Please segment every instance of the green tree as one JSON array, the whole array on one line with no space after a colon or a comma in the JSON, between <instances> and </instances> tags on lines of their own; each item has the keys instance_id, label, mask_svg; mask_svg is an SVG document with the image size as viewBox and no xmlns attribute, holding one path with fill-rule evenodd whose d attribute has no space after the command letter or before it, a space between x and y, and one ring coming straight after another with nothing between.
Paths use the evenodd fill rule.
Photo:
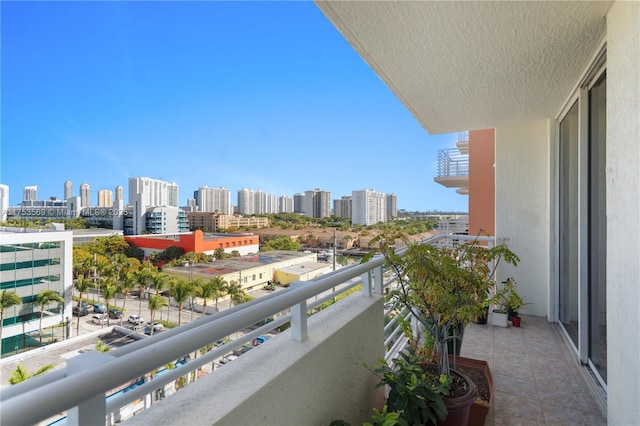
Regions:
<instances>
[{"instance_id":1,"label":"green tree","mask_svg":"<svg viewBox=\"0 0 640 426\"><path fill-rule=\"evenodd\" d=\"M244 290L236 281L231 281L226 288L226 293L230 296L230 300L234 306L240 304L244 302L244 297L246 296L246 292Z\"/></svg>"},{"instance_id":2,"label":"green tree","mask_svg":"<svg viewBox=\"0 0 640 426\"><path fill-rule=\"evenodd\" d=\"M137 286L140 290L139 297L138 316L142 315L141 314L141 306L144 294L147 288L149 288L152 284L152 277L154 272L151 272L150 269L145 268L135 272L135 276L137 284Z\"/></svg>"},{"instance_id":3,"label":"green tree","mask_svg":"<svg viewBox=\"0 0 640 426\"><path fill-rule=\"evenodd\" d=\"M227 283L222 276L218 275L211 280L210 281L213 288L213 297L215 301L216 312L218 312L218 300L223 297L227 294Z\"/></svg>"},{"instance_id":4,"label":"green tree","mask_svg":"<svg viewBox=\"0 0 640 426\"><path fill-rule=\"evenodd\" d=\"M96 350L100 352L107 352L111 350L111 347L107 344L102 341L103 340L98 340L96 344Z\"/></svg>"},{"instance_id":5,"label":"green tree","mask_svg":"<svg viewBox=\"0 0 640 426\"><path fill-rule=\"evenodd\" d=\"M2 340L2 329L5 309L17 305L22 304L22 300L14 291L9 291L5 289L0 295L0 343Z\"/></svg>"},{"instance_id":6,"label":"green tree","mask_svg":"<svg viewBox=\"0 0 640 426\"><path fill-rule=\"evenodd\" d=\"M110 258L111 267L114 271L114 276L117 281L121 281L128 271L130 264L128 259L125 255L121 253L117 253Z\"/></svg>"},{"instance_id":7,"label":"green tree","mask_svg":"<svg viewBox=\"0 0 640 426\"><path fill-rule=\"evenodd\" d=\"M198 280L194 289L197 296L203 299L203 309L202 316L204 317L206 314L208 300L212 299L216 297L216 289L214 279L205 281Z\"/></svg>"},{"instance_id":8,"label":"green tree","mask_svg":"<svg viewBox=\"0 0 640 426\"><path fill-rule=\"evenodd\" d=\"M79 275L75 281L74 287L78 290L79 294L79 298L78 305L79 309L81 307L81 303L83 299L83 294L88 293L89 289L94 288L94 284L91 279L87 278L83 275ZM79 335L80 315L78 315L76 336Z\"/></svg>"},{"instance_id":9,"label":"green tree","mask_svg":"<svg viewBox=\"0 0 640 426\"><path fill-rule=\"evenodd\" d=\"M40 307L39 333L40 344L42 344L42 320L44 315L45 307L52 302L56 302L61 303L65 301L59 294L59 293L53 290L48 290L46 289L41 291L36 297L35 301Z\"/></svg>"},{"instance_id":10,"label":"green tree","mask_svg":"<svg viewBox=\"0 0 640 426\"><path fill-rule=\"evenodd\" d=\"M129 248L125 251L125 255L130 258L135 258L139 260L141 262L143 262L145 257L144 252L143 250L133 245L134 244L129 244Z\"/></svg>"},{"instance_id":11,"label":"green tree","mask_svg":"<svg viewBox=\"0 0 640 426\"><path fill-rule=\"evenodd\" d=\"M295 251L300 251L300 243L291 239L290 237L286 236L278 236L269 239L260 247L260 251L284 250Z\"/></svg>"},{"instance_id":12,"label":"green tree","mask_svg":"<svg viewBox=\"0 0 640 426\"><path fill-rule=\"evenodd\" d=\"M56 366L53 364L48 364L41 367L33 374L29 373L27 369L22 365L18 363L16 370L13 371L9 379L10 384L13 385L22 382L31 378L42 374L54 368Z\"/></svg>"},{"instance_id":13,"label":"green tree","mask_svg":"<svg viewBox=\"0 0 640 426\"><path fill-rule=\"evenodd\" d=\"M167 300L163 297L157 294L150 296L149 301L148 307L151 315L150 322L150 335L152 336L154 332L154 324L155 312L163 307L168 305Z\"/></svg>"},{"instance_id":14,"label":"green tree","mask_svg":"<svg viewBox=\"0 0 640 426\"><path fill-rule=\"evenodd\" d=\"M217 260L226 258L226 253L222 247L220 247L215 250L214 255L215 259Z\"/></svg>"},{"instance_id":15,"label":"green tree","mask_svg":"<svg viewBox=\"0 0 640 426\"><path fill-rule=\"evenodd\" d=\"M123 314L120 318L121 325L124 315L126 302L129 292L137 286L138 282L135 273L129 271L124 277L118 284L118 291L124 296L123 299L122 310Z\"/></svg>"},{"instance_id":16,"label":"green tree","mask_svg":"<svg viewBox=\"0 0 640 426\"><path fill-rule=\"evenodd\" d=\"M194 294L193 288L189 282L183 279L179 279L172 282L169 290L171 295L178 304L178 325L181 325L181 315L183 308L184 303Z\"/></svg>"},{"instance_id":17,"label":"green tree","mask_svg":"<svg viewBox=\"0 0 640 426\"><path fill-rule=\"evenodd\" d=\"M108 313L110 308L110 299L115 297L118 291L117 283L113 277L108 277L105 282L101 288L103 297L105 301L105 303L107 310L107 326L109 326L109 317Z\"/></svg>"}]
</instances>

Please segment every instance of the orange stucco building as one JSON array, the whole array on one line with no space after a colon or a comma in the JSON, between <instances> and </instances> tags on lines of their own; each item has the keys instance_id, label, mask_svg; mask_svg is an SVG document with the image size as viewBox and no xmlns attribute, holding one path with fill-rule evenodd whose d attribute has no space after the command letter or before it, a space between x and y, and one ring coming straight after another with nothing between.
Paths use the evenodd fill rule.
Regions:
<instances>
[{"instance_id":1,"label":"orange stucco building","mask_svg":"<svg viewBox=\"0 0 640 426\"><path fill-rule=\"evenodd\" d=\"M259 236L251 234L223 234L205 235L201 230L197 230L189 233L172 234L152 235L124 236L126 241L145 251L145 256L156 251L163 251L169 247L174 246L181 248L185 253L190 252L212 254L219 248L223 249L227 252L237 251L242 255L259 252Z\"/></svg>"},{"instance_id":2,"label":"orange stucco building","mask_svg":"<svg viewBox=\"0 0 640 426\"><path fill-rule=\"evenodd\" d=\"M495 147L495 130L491 129L469 131L469 176L468 189L469 235L478 235L481 229L488 235L495 236Z\"/></svg>"}]
</instances>

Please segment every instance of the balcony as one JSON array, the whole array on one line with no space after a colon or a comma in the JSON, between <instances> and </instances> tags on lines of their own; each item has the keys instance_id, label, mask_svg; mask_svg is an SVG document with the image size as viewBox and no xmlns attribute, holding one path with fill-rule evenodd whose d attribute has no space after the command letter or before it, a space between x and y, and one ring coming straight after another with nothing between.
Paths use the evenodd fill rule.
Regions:
<instances>
[{"instance_id":1,"label":"balcony","mask_svg":"<svg viewBox=\"0 0 640 426\"><path fill-rule=\"evenodd\" d=\"M469 162L468 149L466 154L462 153L459 148L451 148L438 151L437 160L437 175L434 179L434 181L448 188L459 188L468 191L469 179ZM466 147L468 148L468 137Z\"/></svg>"},{"instance_id":2,"label":"balcony","mask_svg":"<svg viewBox=\"0 0 640 426\"><path fill-rule=\"evenodd\" d=\"M335 419L343 419L355 425L369 419L372 407L383 405L383 389L374 387L378 379L362 366L362 362L374 365L379 357L391 358L404 346L405 340L394 319L385 324L383 289L394 281L383 269L383 258L377 257L367 263L349 266L310 282L293 283L291 287L106 353L91 351L68 359L65 367L2 390L3 424L51 423L58 413L66 412L66 418L56 424L112 424L121 420L131 425L170 424L326 424ZM498 328L491 325L470 325L465 332L462 355L488 360L493 372L496 392L494 407L489 415L489 424L512 424L532 421L549 424L572 422L578 419L589 424L603 424L607 421L598 409L600 401L590 387L586 368L580 366L556 326L542 318L526 316L521 328ZM211 363L221 356L286 323L292 326L263 344L164 399L155 400L156 392L193 371ZM233 336L251 326L251 331L225 345L191 358L184 364L151 378L152 371L225 337ZM333 305L310 316L316 307L348 291L354 292ZM126 392L104 397L131 381L138 384ZM438 235L428 243L446 243L450 238ZM132 417L131 406L142 406L145 410ZM267 318L274 320L264 325L255 325ZM455 239L473 238L457 235Z\"/></svg>"}]
</instances>

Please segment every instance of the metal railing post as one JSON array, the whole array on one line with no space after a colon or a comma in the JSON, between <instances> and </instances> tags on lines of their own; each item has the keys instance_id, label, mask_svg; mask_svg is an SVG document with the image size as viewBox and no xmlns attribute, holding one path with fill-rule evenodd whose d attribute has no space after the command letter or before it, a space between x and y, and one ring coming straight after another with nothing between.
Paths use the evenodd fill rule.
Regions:
<instances>
[{"instance_id":1,"label":"metal railing post","mask_svg":"<svg viewBox=\"0 0 640 426\"><path fill-rule=\"evenodd\" d=\"M366 296L371 296L372 294L372 270L367 271L361 275L362 289L362 294Z\"/></svg>"},{"instance_id":2,"label":"metal railing post","mask_svg":"<svg viewBox=\"0 0 640 426\"><path fill-rule=\"evenodd\" d=\"M104 393L99 393L90 397L79 405L75 407L71 408L67 411L67 425L79 426L83 425L96 424L96 419L103 419L102 423L106 422L106 401ZM67 364L66 371L68 376L85 373L88 370L98 365L109 361L114 358L109 354L97 351L90 351L67 360Z\"/></svg>"},{"instance_id":3,"label":"metal railing post","mask_svg":"<svg viewBox=\"0 0 640 426\"><path fill-rule=\"evenodd\" d=\"M383 286L384 288L383 275L384 272L382 264L374 269L374 294L379 295L383 295Z\"/></svg>"},{"instance_id":4,"label":"metal railing post","mask_svg":"<svg viewBox=\"0 0 640 426\"><path fill-rule=\"evenodd\" d=\"M306 340L308 336L307 315L307 300L302 300L301 302L291 307L291 322L292 338L297 341L301 342ZM299 281L292 282L290 286L294 291L304 285L304 283Z\"/></svg>"}]
</instances>

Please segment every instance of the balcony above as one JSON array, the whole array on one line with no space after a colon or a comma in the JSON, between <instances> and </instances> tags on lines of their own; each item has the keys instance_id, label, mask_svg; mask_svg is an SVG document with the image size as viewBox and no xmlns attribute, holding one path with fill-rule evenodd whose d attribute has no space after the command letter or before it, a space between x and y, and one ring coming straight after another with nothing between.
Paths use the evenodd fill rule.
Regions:
<instances>
[{"instance_id":1,"label":"balcony above","mask_svg":"<svg viewBox=\"0 0 640 426\"><path fill-rule=\"evenodd\" d=\"M437 163L437 175L434 179L434 181L448 188L468 188L469 180L469 158L468 154L464 154L457 148L438 150Z\"/></svg>"}]
</instances>

